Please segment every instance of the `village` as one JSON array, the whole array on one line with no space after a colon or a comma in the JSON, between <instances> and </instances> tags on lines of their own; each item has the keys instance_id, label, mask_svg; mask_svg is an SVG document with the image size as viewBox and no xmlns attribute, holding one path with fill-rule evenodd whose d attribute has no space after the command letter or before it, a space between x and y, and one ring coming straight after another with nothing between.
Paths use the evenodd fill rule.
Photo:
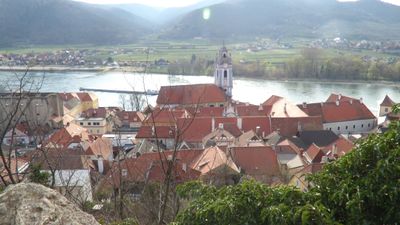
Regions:
<instances>
[{"instance_id":1,"label":"village","mask_svg":"<svg viewBox=\"0 0 400 225\"><path fill-rule=\"evenodd\" d=\"M232 95L234 70L230 53L226 47L222 47L219 51L216 61L213 84L202 84L167 86L161 86L155 107L148 105L139 111L128 111L116 106L99 107L99 98L93 93L78 92L74 93L21 93L17 95L3 92L0 96L0 104L6 108L0 112L6 114L12 112L15 106L25 106L21 112L15 111L19 119L15 125L8 127L2 142L2 149L8 149L9 160L6 165L0 164L3 182L9 183L13 180L29 179L24 175L34 166L39 166L40 171L52 174L51 185L62 193L67 193L75 200L81 203L94 201L97 192L111 189L115 192L125 184L143 184L163 182L166 178L165 165L172 165L173 182L177 184L198 180L208 184L217 186L238 184L242 179L254 179L270 186L291 185L306 192L313 184L305 178L310 174L317 173L327 164L349 153L357 145L358 141L374 133L384 133L392 120L399 120L400 115L390 112L395 102L387 95L380 105L379 115L374 115L364 103L363 99L336 93L330 94L324 102L302 102L294 103L282 96L274 95L257 105L234 100ZM140 198L140 188L131 188L132 195ZM386 118L384 122L379 124L377 116Z\"/></svg>"}]
</instances>

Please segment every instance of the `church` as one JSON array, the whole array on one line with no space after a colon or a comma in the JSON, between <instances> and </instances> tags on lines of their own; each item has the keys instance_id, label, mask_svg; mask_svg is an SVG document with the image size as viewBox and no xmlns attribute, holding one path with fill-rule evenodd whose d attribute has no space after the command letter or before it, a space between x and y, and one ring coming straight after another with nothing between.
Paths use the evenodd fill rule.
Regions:
<instances>
[{"instance_id":1,"label":"church","mask_svg":"<svg viewBox=\"0 0 400 225\"><path fill-rule=\"evenodd\" d=\"M161 87L157 100L157 105L160 107L174 108L179 107L223 107L228 105L232 98L233 82L233 74L232 59L231 55L225 46L223 46L218 53L215 61L214 84L201 84L187 85L165 86Z\"/></svg>"}]
</instances>

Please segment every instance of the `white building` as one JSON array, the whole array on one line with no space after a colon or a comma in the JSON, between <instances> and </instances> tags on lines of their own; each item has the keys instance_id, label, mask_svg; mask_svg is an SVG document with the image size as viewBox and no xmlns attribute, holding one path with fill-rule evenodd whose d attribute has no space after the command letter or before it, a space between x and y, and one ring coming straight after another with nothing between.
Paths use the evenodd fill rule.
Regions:
<instances>
[{"instance_id":1,"label":"white building","mask_svg":"<svg viewBox=\"0 0 400 225\"><path fill-rule=\"evenodd\" d=\"M225 91L225 93L228 97L232 97L233 81L233 71L231 54L230 54L225 46L223 46L219 51L216 61L216 66L214 74L214 81L215 85L219 87Z\"/></svg>"}]
</instances>

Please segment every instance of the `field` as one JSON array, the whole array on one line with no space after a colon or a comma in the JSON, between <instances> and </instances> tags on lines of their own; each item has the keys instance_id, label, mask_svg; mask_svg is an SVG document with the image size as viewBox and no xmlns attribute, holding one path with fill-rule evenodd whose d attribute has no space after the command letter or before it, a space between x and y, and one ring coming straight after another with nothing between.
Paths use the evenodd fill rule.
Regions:
<instances>
[{"instance_id":1,"label":"field","mask_svg":"<svg viewBox=\"0 0 400 225\"><path fill-rule=\"evenodd\" d=\"M138 44L110 46L78 45L74 46L29 46L11 49L0 49L0 54L9 53L20 54L53 52L68 49L83 50L83 49L96 51L96 53L87 56L88 59L99 59L104 60L110 57L116 61L139 61L143 62L148 61L153 62L160 59L168 60L169 62L184 61L190 61L193 54L198 59L213 60L222 44L218 44L203 40L194 40L187 42L183 42L174 41L170 42L152 41L144 41ZM236 63L243 62L259 62L264 64L268 67L273 67L277 65L281 65L294 58L300 56L302 50L311 40L289 40L285 43L290 43L290 47L282 47L274 41L268 40L256 41L227 44L228 49L231 51L233 59ZM340 50L327 48L329 49L324 49L323 57L327 58L334 57L341 57L346 55L359 57L368 56L382 58L392 57L391 55L369 51Z\"/></svg>"}]
</instances>

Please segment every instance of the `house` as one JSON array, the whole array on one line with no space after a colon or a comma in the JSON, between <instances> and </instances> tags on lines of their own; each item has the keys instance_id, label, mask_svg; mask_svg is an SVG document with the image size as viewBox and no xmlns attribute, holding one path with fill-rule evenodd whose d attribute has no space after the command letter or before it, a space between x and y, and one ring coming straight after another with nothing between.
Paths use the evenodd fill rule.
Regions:
<instances>
[{"instance_id":1,"label":"house","mask_svg":"<svg viewBox=\"0 0 400 225\"><path fill-rule=\"evenodd\" d=\"M86 129L78 125L74 124L66 124L68 125L64 127L54 133L50 136L48 140L47 139L43 145L43 146L47 148L77 148L82 147L83 143L91 141L93 137L89 135L89 134Z\"/></svg>"},{"instance_id":2,"label":"house","mask_svg":"<svg viewBox=\"0 0 400 225\"><path fill-rule=\"evenodd\" d=\"M118 125L118 130L124 132L138 132L138 131L142 124L145 119L145 115L141 112L131 111L120 111L116 113L117 120L116 123L117 127Z\"/></svg>"},{"instance_id":3,"label":"house","mask_svg":"<svg viewBox=\"0 0 400 225\"><path fill-rule=\"evenodd\" d=\"M205 149L200 156L199 156L191 163L190 167L195 170L199 171L201 173L200 178L203 182L216 185L224 185L237 183L237 179L240 172L239 168L237 166L232 159L222 150L219 147L216 146Z\"/></svg>"},{"instance_id":4,"label":"house","mask_svg":"<svg viewBox=\"0 0 400 225\"><path fill-rule=\"evenodd\" d=\"M351 98L347 101L342 98L338 96L335 102L330 101L328 102L314 103L310 104L304 103L302 105L298 105L302 110L310 116L321 116L324 130L330 130L337 134L351 134L368 133L377 126L377 118L373 114L361 100L357 100Z\"/></svg>"},{"instance_id":5,"label":"house","mask_svg":"<svg viewBox=\"0 0 400 225\"><path fill-rule=\"evenodd\" d=\"M26 123L20 123L15 126L15 128L10 129L5 135L2 143L9 146L10 145L24 146L25 147L30 144L31 144L34 139L30 134L29 129L29 125Z\"/></svg>"},{"instance_id":6,"label":"house","mask_svg":"<svg viewBox=\"0 0 400 225\"><path fill-rule=\"evenodd\" d=\"M77 203L82 204L87 201L93 201L93 193L91 179L91 172L96 171L96 167L84 151L68 149L49 149L46 151L40 151L35 154L32 159L32 165L40 165L41 171L50 174L51 177L48 183L54 183L54 188L67 197Z\"/></svg>"},{"instance_id":7,"label":"house","mask_svg":"<svg viewBox=\"0 0 400 225\"><path fill-rule=\"evenodd\" d=\"M227 103L227 98L224 91L216 85L212 84L197 84L193 85L164 86L161 87L157 100L157 105L161 108L189 107L210 107L225 106Z\"/></svg>"},{"instance_id":8,"label":"house","mask_svg":"<svg viewBox=\"0 0 400 225\"><path fill-rule=\"evenodd\" d=\"M80 117L75 120L75 123L80 126L84 127L91 134L96 135L100 135L105 134L112 131L113 130L115 113L113 109L111 108L102 107L94 109L89 109L81 113Z\"/></svg>"},{"instance_id":9,"label":"house","mask_svg":"<svg viewBox=\"0 0 400 225\"><path fill-rule=\"evenodd\" d=\"M14 180L22 180L25 178L25 174L29 167L29 160L28 160L24 158L17 157L11 157L9 160L6 156L6 160L5 163L10 166L9 167L11 174ZM11 180L10 175L7 171L2 160L0 158L0 175L4 182L11 183ZM4 185L4 183L0 181L0 187Z\"/></svg>"},{"instance_id":10,"label":"house","mask_svg":"<svg viewBox=\"0 0 400 225\"><path fill-rule=\"evenodd\" d=\"M79 92L75 94L78 96L78 97L81 103L82 107L82 112L91 109L95 109L99 108L99 100L97 96L93 93Z\"/></svg>"},{"instance_id":11,"label":"house","mask_svg":"<svg viewBox=\"0 0 400 225\"><path fill-rule=\"evenodd\" d=\"M379 117L380 116L385 116L391 113L392 111L392 107L396 104L387 94L384 99L380 105Z\"/></svg>"},{"instance_id":12,"label":"house","mask_svg":"<svg viewBox=\"0 0 400 225\"><path fill-rule=\"evenodd\" d=\"M280 167L278 161L277 155L271 147L265 146L259 147L235 147L230 149L230 153L233 160L240 170L241 174L249 176L260 182L262 182L270 185L275 184L281 181L281 172Z\"/></svg>"},{"instance_id":13,"label":"house","mask_svg":"<svg viewBox=\"0 0 400 225\"><path fill-rule=\"evenodd\" d=\"M289 185L291 185L298 188L302 191L308 191L312 186L312 184L307 180L307 176L311 174L317 173L317 172L321 171L324 165L325 164L320 163L316 163L314 164L310 164L306 166L297 172L290 178Z\"/></svg>"}]
</instances>

